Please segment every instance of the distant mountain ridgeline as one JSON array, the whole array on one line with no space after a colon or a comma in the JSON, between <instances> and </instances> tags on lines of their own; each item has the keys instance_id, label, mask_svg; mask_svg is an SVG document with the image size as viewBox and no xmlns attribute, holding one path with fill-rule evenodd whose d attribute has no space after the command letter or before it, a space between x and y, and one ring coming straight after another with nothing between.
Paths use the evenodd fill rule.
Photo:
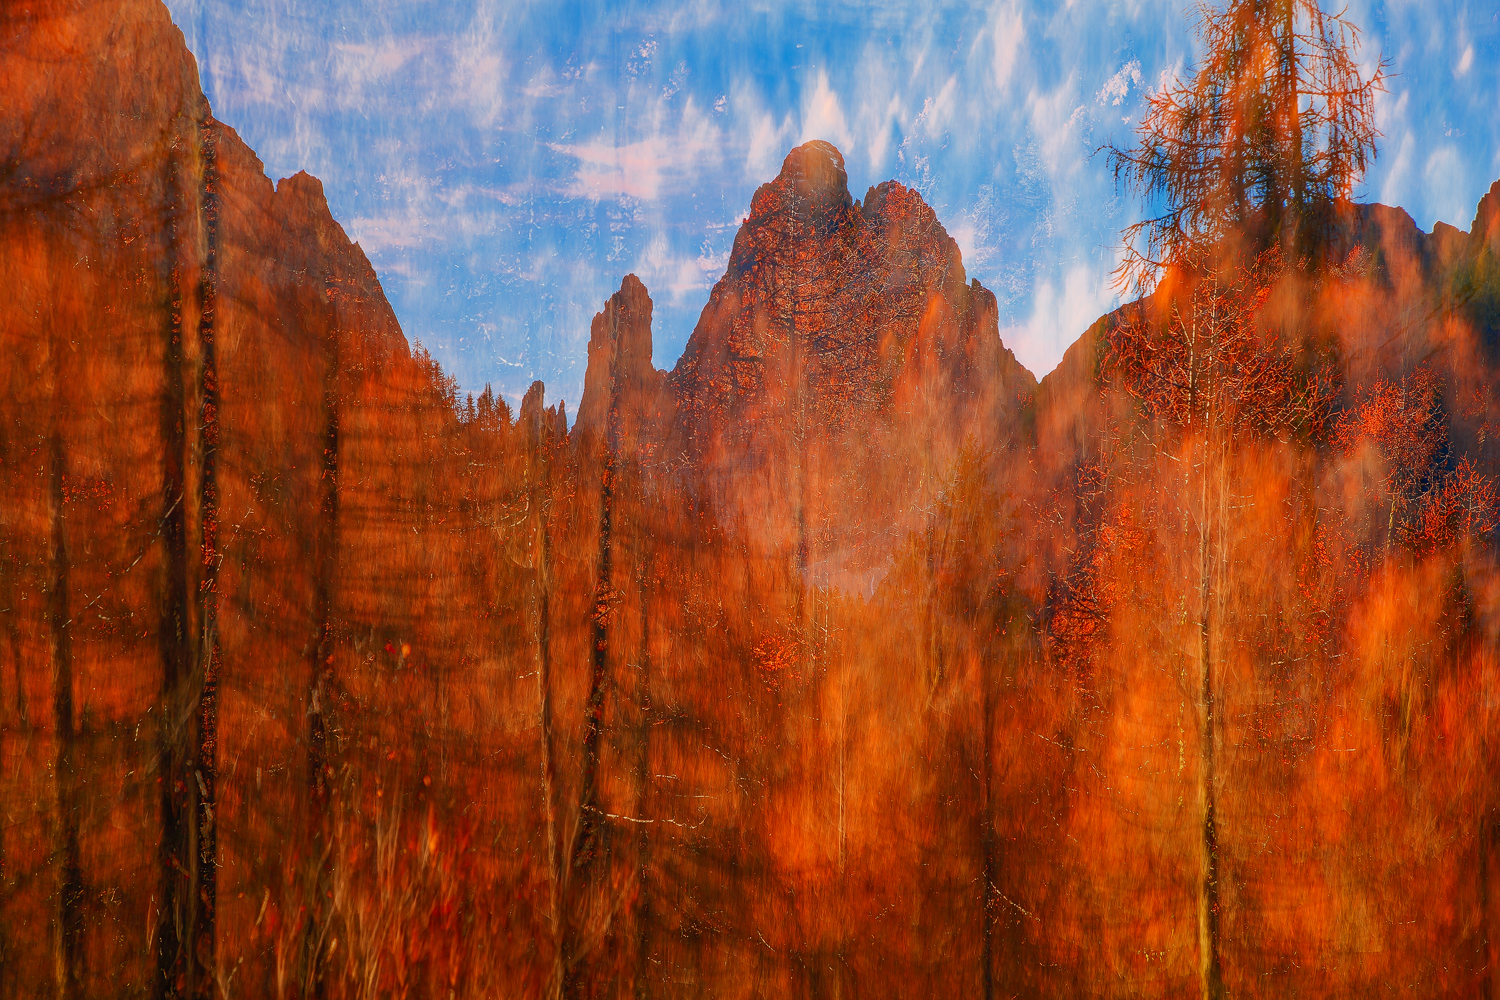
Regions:
<instances>
[{"instance_id":1,"label":"distant mountain ridgeline","mask_svg":"<svg viewBox=\"0 0 1500 1000\"><path fill-rule=\"evenodd\" d=\"M516 412L490 394L467 401L426 353L408 347L369 264L305 173L273 185L235 132L212 118L181 36L157 0L33 4L1 13L0 364L0 997L61 996L1181 996L1210 980L1234 996L1361 995L1398 981L1418 995L1493 995L1500 921L1500 784L1495 365L1500 353L1500 183L1481 202L1472 230L1423 233L1399 209L1345 205L1337 265L1310 275L1274 260L1211 280L1178 277L1094 325L1039 385L1000 342L994 296L966 276L957 247L915 191L886 182L854 202L837 149L803 144L759 191L683 356L671 373L652 367L649 291L630 275L592 323L585 389L572 426L536 383Z\"/></svg>"}]
</instances>

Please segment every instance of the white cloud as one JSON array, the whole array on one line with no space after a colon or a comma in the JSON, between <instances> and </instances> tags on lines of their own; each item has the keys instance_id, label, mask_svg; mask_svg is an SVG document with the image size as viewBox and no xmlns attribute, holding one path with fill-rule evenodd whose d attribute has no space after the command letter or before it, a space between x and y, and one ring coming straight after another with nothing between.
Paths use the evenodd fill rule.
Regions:
<instances>
[{"instance_id":1,"label":"white cloud","mask_svg":"<svg viewBox=\"0 0 1500 1000\"><path fill-rule=\"evenodd\" d=\"M1416 147L1416 139L1412 131L1406 130L1402 135L1393 158L1387 153L1389 161L1378 199L1386 205L1400 205L1406 189L1407 176L1410 172Z\"/></svg>"},{"instance_id":2,"label":"white cloud","mask_svg":"<svg viewBox=\"0 0 1500 1000\"><path fill-rule=\"evenodd\" d=\"M1410 100L1410 90L1402 90L1397 96L1385 91L1376 95L1376 117L1378 127L1388 136L1397 124L1403 123L1406 119Z\"/></svg>"},{"instance_id":3,"label":"white cloud","mask_svg":"<svg viewBox=\"0 0 1500 1000\"><path fill-rule=\"evenodd\" d=\"M1471 42L1464 50L1455 70L1455 75L1461 77L1467 74L1472 66L1474 59L1474 48Z\"/></svg>"},{"instance_id":4,"label":"white cloud","mask_svg":"<svg viewBox=\"0 0 1500 1000\"><path fill-rule=\"evenodd\" d=\"M900 95L892 95L882 109L869 102L861 109L860 124L867 137L864 144L868 156L869 166L872 172L879 170L884 163L890 146L895 124L902 108Z\"/></svg>"},{"instance_id":5,"label":"white cloud","mask_svg":"<svg viewBox=\"0 0 1500 1000\"><path fill-rule=\"evenodd\" d=\"M508 65L503 53L503 31L497 29L488 11L480 11L467 31L454 40L451 52L452 69L449 75L450 99L468 108L471 120L484 129L492 128L503 109Z\"/></svg>"},{"instance_id":6,"label":"white cloud","mask_svg":"<svg viewBox=\"0 0 1500 1000\"><path fill-rule=\"evenodd\" d=\"M1040 378L1057 366L1067 348L1076 341L1093 322L1113 308L1115 298L1108 276L1081 265L1074 265L1062 278L1060 289L1050 277L1040 280L1035 287L1032 316L1025 325L1001 330L1001 338L1021 363Z\"/></svg>"},{"instance_id":7,"label":"white cloud","mask_svg":"<svg viewBox=\"0 0 1500 1000\"><path fill-rule=\"evenodd\" d=\"M938 138L943 132L953 116L958 81L956 74L949 78L936 98L928 97L924 102L922 110L913 121L913 127L923 126L929 138Z\"/></svg>"},{"instance_id":8,"label":"white cloud","mask_svg":"<svg viewBox=\"0 0 1500 1000\"><path fill-rule=\"evenodd\" d=\"M235 50L225 53L215 53L202 63L205 77L213 79L221 92L231 91L235 100L247 103L269 104L282 98L284 85L279 68L270 64L271 51L255 47L247 50ZM229 82L238 80L238 86L228 86Z\"/></svg>"},{"instance_id":9,"label":"white cloud","mask_svg":"<svg viewBox=\"0 0 1500 1000\"><path fill-rule=\"evenodd\" d=\"M432 50L433 44L429 39L394 37L389 36L365 43L333 43L330 53L338 106L346 108L363 107L372 102L372 95L378 100L384 97L392 78L405 71L410 63L419 63L413 68L420 70L422 58Z\"/></svg>"},{"instance_id":10,"label":"white cloud","mask_svg":"<svg viewBox=\"0 0 1500 1000\"><path fill-rule=\"evenodd\" d=\"M1022 14L1014 0L1008 0L995 7L990 30L994 48L992 70L993 81L998 90L1005 91L1015 70L1021 46L1025 38L1025 27Z\"/></svg>"},{"instance_id":11,"label":"white cloud","mask_svg":"<svg viewBox=\"0 0 1500 1000\"><path fill-rule=\"evenodd\" d=\"M556 81L549 68L535 77L526 86L521 89L521 93L527 97L534 98L558 97L566 93L566 88Z\"/></svg>"},{"instance_id":12,"label":"white cloud","mask_svg":"<svg viewBox=\"0 0 1500 1000\"><path fill-rule=\"evenodd\" d=\"M1139 89L1142 83L1141 66L1139 60L1132 60L1126 64L1110 78L1096 96L1097 103L1102 104L1108 103L1112 106L1119 107L1128 95L1132 83Z\"/></svg>"},{"instance_id":13,"label":"white cloud","mask_svg":"<svg viewBox=\"0 0 1500 1000\"><path fill-rule=\"evenodd\" d=\"M363 217L352 220L349 227L350 234L371 257L381 255L393 250L407 250L420 246L427 238L428 221L424 216L414 211L402 214L377 217ZM390 263L382 264L382 270L392 269Z\"/></svg>"},{"instance_id":14,"label":"white cloud","mask_svg":"<svg viewBox=\"0 0 1500 1000\"><path fill-rule=\"evenodd\" d=\"M803 106L803 123L800 142L819 139L831 142L846 156L852 153L855 147L837 92L830 87L826 71L819 70L817 77L817 82Z\"/></svg>"},{"instance_id":15,"label":"white cloud","mask_svg":"<svg viewBox=\"0 0 1500 1000\"><path fill-rule=\"evenodd\" d=\"M884 46L869 44L865 48L853 73L852 92L858 95L859 103L853 126L857 142L864 154L872 173L878 173L883 168L890 149L894 131L903 109L902 96L896 85L899 78L894 68L901 63L902 52L893 53Z\"/></svg>"},{"instance_id":16,"label":"white cloud","mask_svg":"<svg viewBox=\"0 0 1500 1000\"><path fill-rule=\"evenodd\" d=\"M770 180L776 174L792 140L797 134L789 113L778 126L769 112L762 112L755 115L751 126L745 164L746 175L754 182L758 183Z\"/></svg>"},{"instance_id":17,"label":"white cloud","mask_svg":"<svg viewBox=\"0 0 1500 1000\"><path fill-rule=\"evenodd\" d=\"M1027 109L1032 133L1037 137L1037 147L1054 188L1078 173L1085 163L1086 152L1081 143L1081 127L1087 116L1086 108L1076 103L1074 81L1071 76L1051 92L1033 92L1028 96Z\"/></svg>"},{"instance_id":18,"label":"white cloud","mask_svg":"<svg viewBox=\"0 0 1500 1000\"><path fill-rule=\"evenodd\" d=\"M663 132L635 142L617 146L602 139L582 144L548 143L549 148L574 158L578 164L573 180L563 191L568 195L593 199L627 196L649 201L657 199L665 183L672 177L690 176L707 162L716 161L722 154L724 138L719 128L689 99L673 132Z\"/></svg>"},{"instance_id":19,"label":"white cloud","mask_svg":"<svg viewBox=\"0 0 1500 1000\"><path fill-rule=\"evenodd\" d=\"M658 231L637 258L633 270L655 297L664 293L670 295L674 302L680 302L691 294L700 294L710 288L713 279L724 266L712 256L704 253L694 256L675 252L664 232Z\"/></svg>"},{"instance_id":20,"label":"white cloud","mask_svg":"<svg viewBox=\"0 0 1500 1000\"><path fill-rule=\"evenodd\" d=\"M648 200L655 199L660 191L664 173L676 163L674 144L664 137L655 137L618 147L601 140L581 145L549 144L550 148L575 158L579 163L573 182L567 190L571 195L595 199L623 195Z\"/></svg>"},{"instance_id":21,"label":"white cloud","mask_svg":"<svg viewBox=\"0 0 1500 1000\"><path fill-rule=\"evenodd\" d=\"M1467 227L1473 206L1467 203L1464 162L1457 148L1451 145L1442 145L1429 154L1423 169L1423 186L1427 194L1425 207L1429 215L1463 228Z\"/></svg>"},{"instance_id":22,"label":"white cloud","mask_svg":"<svg viewBox=\"0 0 1500 1000\"><path fill-rule=\"evenodd\" d=\"M335 58L335 71L341 82L350 85L358 85L365 81L378 80L391 75L428 49L430 42L421 38L386 37L370 43L333 43L332 48Z\"/></svg>"},{"instance_id":23,"label":"white cloud","mask_svg":"<svg viewBox=\"0 0 1500 1000\"><path fill-rule=\"evenodd\" d=\"M967 268L973 268L979 255L979 231L972 220L967 220L953 227L948 227L948 233L958 246L962 261Z\"/></svg>"}]
</instances>

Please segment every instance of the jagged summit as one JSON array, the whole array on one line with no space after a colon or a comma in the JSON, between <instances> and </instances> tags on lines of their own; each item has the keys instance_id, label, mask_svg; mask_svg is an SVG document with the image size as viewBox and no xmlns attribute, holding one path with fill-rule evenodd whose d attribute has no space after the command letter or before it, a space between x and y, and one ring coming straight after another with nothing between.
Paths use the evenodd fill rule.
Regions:
<instances>
[{"instance_id":1,"label":"jagged summit","mask_svg":"<svg viewBox=\"0 0 1500 1000\"><path fill-rule=\"evenodd\" d=\"M882 564L926 487L905 488L951 462L965 441L1004 448L1013 436L1013 419L1036 382L1000 342L995 297L977 282L967 283L959 249L920 194L892 180L872 188L862 206L851 199L841 153L828 142L814 141L791 150L778 177L757 189L726 268L667 382L672 404L672 438L722 517L749 526L750 536L775 546L791 544L809 560L843 574ZM814 521L826 525L822 550L798 540Z\"/></svg>"},{"instance_id":2,"label":"jagged summit","mask_svg":"<svg viewBox=\"0 0 1500 1000\"><path fill-rule=\"evenodd\" d=\"M628 274L592 323L584 390L573 429L581 437L610 438L609 446L616 450L630 447L641 431L640 424L652 411L664 375L652 367L652 302L645 286L635 274Z\"/></svg>"},{"instance_id":3,"label":"jagged summit","mask_svg":"<svg viewBox=\"0 0 1500 1000\"><path fill-rule=\"evenodd\" d=\"M726 271L714 289L671 379L686 416L729 415L764 405L788 405L788 386L803 386L795 401L811 421L838 428L893 403L910 407L914 394L900 391L901 376L945 383L943 405L993 390L1008 398L1035 381L999 343L994 297L977 282L967 283L959 249L920 194L892 180L871 188L862 206L850 199L841 153L828 142L812 141L790 151L777 178L760 187L736 239ZM997 387L1013 374L1021 380L1016 387Z\"/></svg>"},{"instance_id":4,"label":"jagged summit","mask_svg":"<svg viewBox=\"0 0 1500 1000\"><path fill-rule=\"evenodd\" d=\"M848 178L842 153L832 144L823 140L812 140L792 149L784 160L780 173L772 185L788 187L807 199L816 199L834 205L848 205L852 203L848 187Z\"/></svg>"}]
</instances>

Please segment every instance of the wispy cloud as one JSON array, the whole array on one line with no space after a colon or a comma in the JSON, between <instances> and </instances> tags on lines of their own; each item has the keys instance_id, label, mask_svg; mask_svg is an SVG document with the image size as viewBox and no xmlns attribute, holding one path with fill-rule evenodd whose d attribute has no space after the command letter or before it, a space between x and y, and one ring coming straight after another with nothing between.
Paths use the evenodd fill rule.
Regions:
<instances>
[{"instance_id":1,"label":"wispy cloud","mask_svg":"<svg viewBox=\"0 0 1500 1000\"><path fill-rule=\"evenodd\" d=\"M706 162L718 162L724 148L722 132L716 124L698 111L695 104L690 100L674 131L618 145L601 138L582 144L549 143L547 147L577 161L577 168L571 183L563 189L567 195L594 199L627 196L645 200L656 200L668 181L692 175Z\"/></svg>"},{"instance_id":2,"label":"wispy cloud","mask_svg":"<svg viewBox=\"0 0 1500 1000\"><path fill-rule=\"evenodd\" d=\"M1132 60L1127 63L1109 79L1096 95L1096 103L1119 107L1128 95L1132 85L1139 89L1142 83L1141 66L1139 60Z\"/></svg>"},{"instance_id":3,"label":"wispy cloud","mask_svg":"<svg viewBox=\"0 0 1500 1000\"><path fill-rule=\"evenodd\" d=\"M1031 315L1025 323L1002 330L1002 339L1036 375L1044 375L1060 362L1065 351L1095 320L1112 309L1116 302L1107 271L1077 265L1067 269L1060 281L1049 277L1037 283L1035 290Z\"/></svg>"},{"instance_id":4,"label":"wispy cloud","mask_svg":"<svg viewBox=\"0 0 1500 1000\"><path fill-rule=\"evenodd\" d=\"M993 57L990 69L994 87L1002 93L1006 91L1018 64L1026 37L1024 17L1021 5L1014 0L1008 0L995 6L994 13L988 29L993 48Z\"/></svg>"},{"instance_id":5,"label":"wispy cloud","mask_svg":"<svg viewBox=\"0 0 1500 1000\"><path fill-rule=\"evenodd\" d=\"M816 76L816 81L805 100L802 112L802 126L800 140L804 142L815 139L831 141L847 155L856 152L854 141L846 120L838 93L830 86L827 73L820 70Z\"/></svg>"}]
</instances>

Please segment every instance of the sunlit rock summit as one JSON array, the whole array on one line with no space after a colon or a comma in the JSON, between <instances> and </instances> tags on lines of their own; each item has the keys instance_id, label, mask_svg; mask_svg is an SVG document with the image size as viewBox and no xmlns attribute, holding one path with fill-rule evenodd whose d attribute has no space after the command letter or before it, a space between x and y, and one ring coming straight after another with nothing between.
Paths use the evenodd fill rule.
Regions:
<instances>
[{"instance_id":1,"label":"sunlit rock summit","mask_svg":"<svg viewBox=\"0 0 1500 1000\"><path fill-rule=\"evenodd\" d=\"M835 573L868 570L883 559L965 442L980 450L1015 443L1015 419L1036 383L999 340L994 297L977 282L967 283L958 248L917 193L891 181L870 189L862 204L850 198L842 156L831 144L814 140L789 153L777 178L759 187L722 276L668 382L676 409L674 437L720 516L763 544L795 546L804 571Z\"/></svg>"}]
</instances>

